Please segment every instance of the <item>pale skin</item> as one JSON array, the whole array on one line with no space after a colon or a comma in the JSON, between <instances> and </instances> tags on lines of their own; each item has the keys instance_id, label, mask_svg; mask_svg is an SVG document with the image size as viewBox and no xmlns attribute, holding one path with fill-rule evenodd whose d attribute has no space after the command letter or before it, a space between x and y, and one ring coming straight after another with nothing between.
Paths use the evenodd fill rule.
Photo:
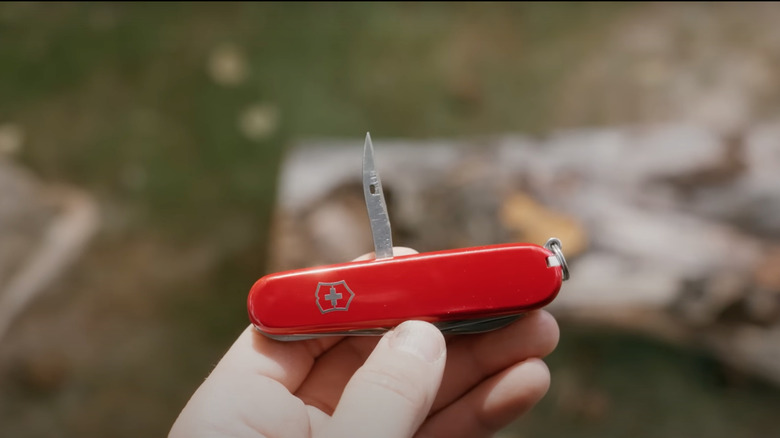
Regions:
<instances>
[{"instance_id":1,"label":"pale skin","mask_svg":"<svg viewBox=\"0 0 780 438\"><path fill-rule=\"evenodd\" d=\"M407 321L381 337L331 337L295 342L282 342L269 339L250 326L244 331L188 402L170 431L170 437L299 438L328 438L373 437L378 438L489 437L525 413L546 394L551 377L542 359L556 348L559 332L554 318L546 311L534 311L507 327L483 334L454 336L447 339L431 324L420 321ZM416 253L409 248L395 248L395 255ZM358 259L372 258L371 253Z\"/></svg>"}]
</instances>

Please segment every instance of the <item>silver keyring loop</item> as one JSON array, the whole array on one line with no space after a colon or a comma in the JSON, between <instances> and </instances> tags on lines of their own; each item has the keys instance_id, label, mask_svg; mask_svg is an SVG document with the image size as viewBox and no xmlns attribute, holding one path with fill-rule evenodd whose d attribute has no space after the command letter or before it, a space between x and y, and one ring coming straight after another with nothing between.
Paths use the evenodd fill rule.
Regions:
<instances>
[{"instance_id":1,"label":"silver keyring loop","mask_svg":"<svg viewBox=\"0 0 780 438\"><path fill-rule=\"evenodd\" d=\"M562 245L560 240L556 238L550 238L544 245L545 248L553 252L554 255L558 260L562 269L562 280L564 281L568 280L570 276L567 263L564 256L562 252Z\"/></svg>"}]
</instances>

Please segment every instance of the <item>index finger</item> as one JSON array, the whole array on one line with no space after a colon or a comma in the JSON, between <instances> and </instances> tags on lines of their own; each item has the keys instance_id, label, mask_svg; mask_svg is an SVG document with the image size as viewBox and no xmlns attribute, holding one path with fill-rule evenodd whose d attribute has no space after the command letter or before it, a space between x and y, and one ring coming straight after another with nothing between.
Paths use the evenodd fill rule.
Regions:
<instances>
[{"instance_id":1,"label":"index finger","mask_svg":"<svg viewBox=\"0 0 780 438\"><path fill-rule=\"evenodd\" d=\"M267 337L259 333L251 324L238 338L221 360L211 375L226 373L233 376L252 375L260 375L281 383L289 391L294 393L308 374L315 361L319 356L341 340L342 336L326 337L292 342L278 341Z\"/></svg>"}]
</instances>

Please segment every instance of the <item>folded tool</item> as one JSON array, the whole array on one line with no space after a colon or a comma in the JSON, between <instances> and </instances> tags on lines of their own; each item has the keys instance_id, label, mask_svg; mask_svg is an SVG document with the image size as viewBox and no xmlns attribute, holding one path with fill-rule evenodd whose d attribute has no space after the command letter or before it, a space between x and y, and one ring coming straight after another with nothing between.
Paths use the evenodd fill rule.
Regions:
<instances>
[{"instance_id":1,"label":"folded tool","mask_svg":"<svg viewBox=\"0 0 780 438\"><path fill-rule=\"evenodd\" d=\"M503 327L529 311L543 307L552 301L569 275L559 239L552 238L543 246L525 243L492 245L400 256L393 256L391 229L380 178L375 168L372 141L367 133L364 147L363 166L363 186L375 248L375 259L271 274L261 278L251 288L248 299L248 310L251 321L258 331L271 338L288 341L331 335L379 335L408 319L423 320L437 325L444 333L478 333Z\"/></svg>"}]
</instances>

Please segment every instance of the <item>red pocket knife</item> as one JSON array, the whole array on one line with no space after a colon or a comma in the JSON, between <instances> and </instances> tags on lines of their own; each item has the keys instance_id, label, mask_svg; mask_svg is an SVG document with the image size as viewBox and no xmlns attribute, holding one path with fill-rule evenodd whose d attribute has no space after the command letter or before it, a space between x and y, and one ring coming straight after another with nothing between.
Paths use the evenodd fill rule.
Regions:
<instances>
[{"instance_id":1,"label":"red pocket knife","mask_svg":"<svg viewBox=\"0 0 780 438\"><path fill-rule=\"evenodd\" d=\"M424 320L435 324L445 333L478 333L503 327L529 311L545 306L557 296L562 283L569 275L559 239L552 238L543 246L531 244L501 244L393 257L391 230L380 179L374 164L374 154L371 139L367 133L364 149L363 164L363 185L375 247L375 259L270 274L258 280L251 289L248 298L249 317L256 329L265 335L278 340L296 340L332 335L374 335L381 334L406 320Z\"/></svg>"}]
</instances>

